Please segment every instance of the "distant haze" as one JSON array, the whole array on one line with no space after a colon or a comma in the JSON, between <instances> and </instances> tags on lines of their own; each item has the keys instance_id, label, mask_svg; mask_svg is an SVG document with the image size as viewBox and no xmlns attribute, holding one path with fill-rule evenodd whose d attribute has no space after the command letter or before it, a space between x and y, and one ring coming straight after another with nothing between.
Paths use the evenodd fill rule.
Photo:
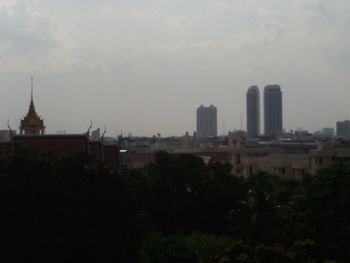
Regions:
<instances>
[{"instance_id":1,"label":"distant haze","mask_svg":"<svg viewBox=\"0 0 350 263\"><path fill-rule=\"evenodd\" d=\"M58 130L77 133L86 131L92 119L94 128L106 126L109 135L130 132L135 135L152 135L160 132L163 136L184 134L195 130L196 108L200 105L215 105L218 110L218 131L239 129L241 114L245 130L245 94L250 85L259 85L261 95L266 84L280 84L283 94L284 128L288 130L302 127L311 131L325 127L334 127L337 120L350 119L350 0L175 0L129 0L62 0L58 1L36 0L0 0L0 77L1 85L0 108L0 129L6 129L7 119L14 128L18 128L20 119L28 110L30 95L30 75L34 76L34 99L38 114L44 118L48 133L54 133Z\"/></svg>"}]
</instances>

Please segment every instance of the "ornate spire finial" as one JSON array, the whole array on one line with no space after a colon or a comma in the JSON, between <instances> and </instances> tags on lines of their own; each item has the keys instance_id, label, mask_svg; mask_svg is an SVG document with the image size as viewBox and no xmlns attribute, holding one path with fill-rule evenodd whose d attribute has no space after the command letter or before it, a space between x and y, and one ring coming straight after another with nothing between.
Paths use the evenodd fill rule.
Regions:
<instances>
[{"instance_id":1,"label":"ornate spire finial","mask_svg":"<svg viewBox=\"0 0 350 263\"><path fill-rule=\"evenodd\" d=\"M33 80L34 80L32 75L31 78L31 101L33 101Z\"/></svg>"},{"instance_id":2,"label":"ornate spire finial","mask_svg":"<svg viewBox=\"0 0 350 263\"><path fill-rule=\"evenodd\" d=\"M11 132L12 130L12 129L10 125L10 120L8 120L7 125L8 128Z\"/></svg>"},{"instance_id":3,"label":"ornate spire finial","mask_svg":"<svg viewBox=\"0 0 350 263\"><path fill-rule=\"evenodd\" d=\"M93 123L94 122L90 121L90 125L88 129L85 134L88 135L89 135L93 125Z\"/></svg>"},{"instance_id":4,"label":"ornate spire finial","mask_svg":"<svg viewBox=\"0 0 350 263\"><path fill-rule=\"evenodd\" d=\"M106 125L104 128L104 132L102 134L101 139L103 142L104 137L106 133Z\"/></svg>"}]
</instances>

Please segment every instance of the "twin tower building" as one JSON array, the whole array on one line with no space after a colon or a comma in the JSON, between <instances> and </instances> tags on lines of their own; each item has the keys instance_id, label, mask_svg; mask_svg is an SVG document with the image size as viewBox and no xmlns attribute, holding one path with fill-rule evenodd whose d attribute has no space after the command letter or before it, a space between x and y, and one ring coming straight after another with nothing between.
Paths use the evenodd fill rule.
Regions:
<instances>
[{"instance_id":1,"label":"twin tower building","mask_svg":"<svg viewBox=\"0 0 350 263\"><path fill-rule=\"evenodd\" d=\"M267 85L264 89L264 135L269 136L274 136L279 135L283 133L282 94L281 89L279 85ZM247 137L256 137L261 135L260 130L260 94L258 86L253 86L248 89L246 96L247 108Z\"/></svg>"},{"instance_id":2,"label":"twin tower building","mask_svg":"<svg viewBox=\"0 0 350 263\"><path fill-rule=\"evenodd\" d=\"M283 132L282 95L281 89L279 85L267 85L264 89L264 135L271 136L281 135ZM253 138L261 135L260 130L260 94L258 86L251 86L248 90L246 95L247 107L247 137ZM217 108L212 105L208 107L202 105L197 108L197 138L202 138L217 137Z\"/></svg>"}]
</instances>

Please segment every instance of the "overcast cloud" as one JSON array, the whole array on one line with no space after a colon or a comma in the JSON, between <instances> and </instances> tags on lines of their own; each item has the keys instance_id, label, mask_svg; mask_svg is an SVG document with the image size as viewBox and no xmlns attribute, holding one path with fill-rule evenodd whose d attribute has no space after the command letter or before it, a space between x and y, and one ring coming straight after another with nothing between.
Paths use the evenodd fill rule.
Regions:
<instances>
[{"instance_id":1,"label":"overcast cloud","mask_svg":"<svg viewBox=\"0 0 350 263\"><path fill-rule=\"evenodd\" d=\"M350 0L152 0L147 1L69 0L51 1L43 0L0 0L0 63L1 97L0 129L5 129L7 120L16 128L28 109L30 89L30 76L34 74L36 111L44 118L48 133L54 133L59 130L75 133L86 131L92 119L95 128L106 126L109 135L131 132L136 135L151 135L157 133L165 135L178 135L195 130L195 110L197 106L214 104L218 107L219 130L222 134L224 123L226 131L240 128L240 115L245 116L245 92L250 85L259 85L261 93L265 84L276 83L282 86L284 106L284 125L287 130L302 127L312 131L326 127L334 127L337 120L350 119L350 33Z\"/></svg>"}]
</instances>

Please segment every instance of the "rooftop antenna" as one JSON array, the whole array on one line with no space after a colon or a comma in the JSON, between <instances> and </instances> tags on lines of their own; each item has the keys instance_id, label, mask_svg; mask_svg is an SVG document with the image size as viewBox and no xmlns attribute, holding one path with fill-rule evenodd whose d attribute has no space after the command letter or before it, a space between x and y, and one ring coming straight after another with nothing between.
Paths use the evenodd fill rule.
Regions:
<instances>
[{"instance_id":1,"label":"rooftop antenna","mask_svg":"<svg viewBox=\"0 0 350 263\"><path fill-rule=\"evenodd\" d=\"M226 134L226 125L225 120L224 118L223 125L223 136L227 135Z\"/></svg>"},{"instance_id":2,"label":"rooftop antenna","mask_svg":"<svg viewBox=\"0 0 350 263\"><path fill-rule=\"evenodd\" d=\"M240 115L240 128L241 132L243 129L243 125L242 116L242 112Z\"/></svg>"}]
</instances>

